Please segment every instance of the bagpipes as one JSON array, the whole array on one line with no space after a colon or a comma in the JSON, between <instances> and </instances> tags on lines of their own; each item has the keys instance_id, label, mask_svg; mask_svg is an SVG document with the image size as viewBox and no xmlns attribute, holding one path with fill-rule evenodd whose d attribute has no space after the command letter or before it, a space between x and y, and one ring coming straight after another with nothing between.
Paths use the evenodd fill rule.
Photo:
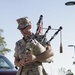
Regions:
<instances>
[{"instance_id":1,"label":"bagpipes","mask_svg":"<svg viewBox=\"0 0 75 75\"><path fill-rule=\"evenodd\" d=\"M45 33L40 35L39 32L39 30L43 17L41 14L39 20L37 23L37 27L35 35L35 38L32 38L28 36L29 39L26 45L26 49L31 50L31 53L35 55L37 55L44 52L46 49L44 45L43 44L44 40L45 41L46 36L46 35L51 28L51 26L48 26L48 27ZM55 38L54 37L59 33L60 30L61 32L62 28L61 26L54 34L49 41L45 42L45 43L47 47L48 44L50 44L51 40ZM42 61L43 62L51 62L50 58L47 59ZM61 52L62 52L62 51L61 50Z\"/></svg>"}]
</instances>

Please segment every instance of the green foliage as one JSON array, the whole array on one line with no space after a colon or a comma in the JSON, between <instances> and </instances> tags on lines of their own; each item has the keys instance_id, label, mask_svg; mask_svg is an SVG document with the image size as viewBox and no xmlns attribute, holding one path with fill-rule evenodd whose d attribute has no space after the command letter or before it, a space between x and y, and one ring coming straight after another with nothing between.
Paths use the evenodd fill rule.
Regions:
<instances>
[{"instance_id":1,"label":"green foliage","mask_svg":"<svg viewBox=\"0 0 75 75\"><path fill-rule=\"evenodd\" d=\"M5 55L6 53L12 51L10 49L6 48L7 45L5 41L3 40L5 39L2 35L3 29L0 29L0 55Z\"/></svg>"}]
</instances>

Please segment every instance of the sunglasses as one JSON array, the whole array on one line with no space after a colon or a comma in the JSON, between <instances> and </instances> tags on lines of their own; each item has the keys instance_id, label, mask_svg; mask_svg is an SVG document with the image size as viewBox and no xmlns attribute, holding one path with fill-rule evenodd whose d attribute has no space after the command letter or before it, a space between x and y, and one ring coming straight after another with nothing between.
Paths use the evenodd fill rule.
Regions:
<instances>
[{"instance_id":1,"label":"sunglasses","mask_svg":"<svg viewBox=\"0 0 75 75\"><path fill-rule=\"evenodd\" d=\"M27 28L29 26L27 26L23 28L19 28L19 30L23 30Z\"/></svg>"}]
</instances>

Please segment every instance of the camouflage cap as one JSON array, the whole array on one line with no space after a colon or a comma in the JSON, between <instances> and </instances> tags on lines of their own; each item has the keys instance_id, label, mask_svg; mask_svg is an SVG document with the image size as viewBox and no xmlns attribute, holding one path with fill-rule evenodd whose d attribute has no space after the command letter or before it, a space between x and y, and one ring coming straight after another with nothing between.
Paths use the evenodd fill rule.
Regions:
<instances>
[{"instance_id":1,"label":"camouflage cap","mask_svg":"<svg viewBox=\"0 0 75 75\"><path fill-rule=\"evenodd\" d=\"M29 17L22 17L24 18L20 18L16 20L18 24L18 29L21 29L27 27L29 25L31 25L31 21L27 18Z\"/></svg>"}]
</instances>

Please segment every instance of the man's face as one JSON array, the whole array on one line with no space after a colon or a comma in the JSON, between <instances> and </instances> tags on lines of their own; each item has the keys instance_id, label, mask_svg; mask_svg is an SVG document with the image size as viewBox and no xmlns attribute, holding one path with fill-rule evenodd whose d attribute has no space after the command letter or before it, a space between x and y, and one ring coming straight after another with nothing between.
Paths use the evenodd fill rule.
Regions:
<instances>
[{"instance_id":1,"label":"man's face","mask_svg":"<svg viewBox=\"0 0 75 75\"><path fill-rule=\"evenodd\" d=\"M24 37L27 37L25 36L29 35L29 27L28 26L25 28L20 29L21 32Z\"/></svg>"}]
</instances>

